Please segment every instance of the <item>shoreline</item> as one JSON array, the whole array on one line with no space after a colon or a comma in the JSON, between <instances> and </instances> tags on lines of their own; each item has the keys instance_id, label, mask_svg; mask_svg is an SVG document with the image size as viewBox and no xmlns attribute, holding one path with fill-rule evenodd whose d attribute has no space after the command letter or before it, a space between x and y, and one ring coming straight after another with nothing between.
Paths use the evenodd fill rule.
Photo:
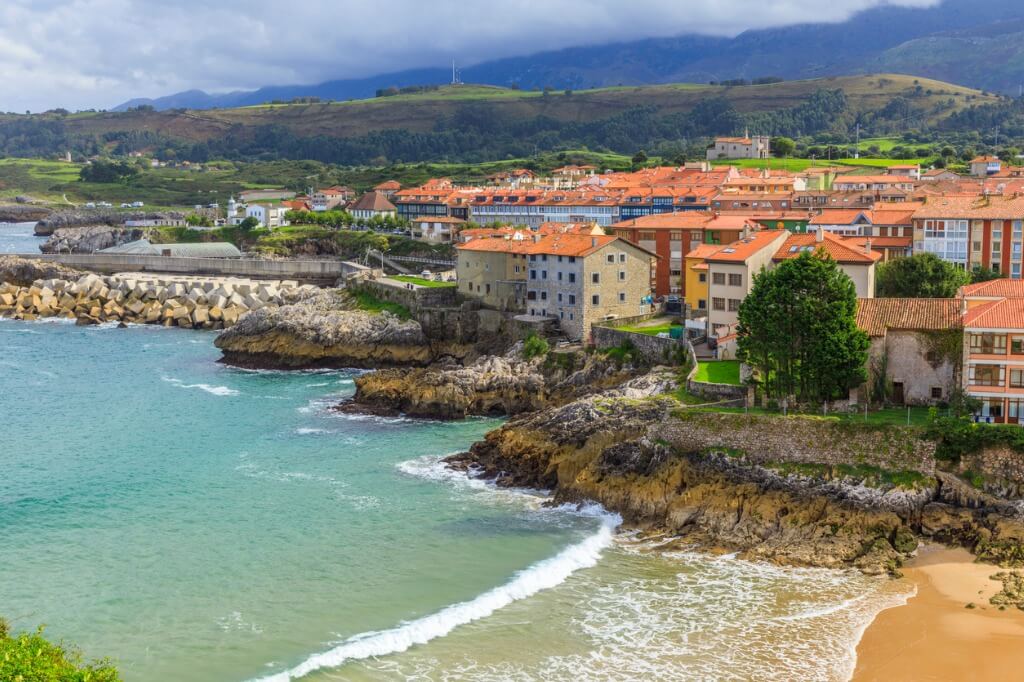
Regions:
<instances>
[{"instance_id":1,"label":"shoreline","mask_svg":"<svg viewBox=\"0 0 1024 682\"><path fill-rule=\"evenodd\" d=\"M1013 608L1002 611L989 603L989 598L1001 589L1001 584L988 578L1003 569L993 565L977 563L969 552L933 544L922 547L918 556L906 565L903 578L914 583L917 592L904 603L879 612L865 630L856 646L856 660L851 682L873 682L887 680L967 681L972 680L1012 679L1024 665L1024 612Z\"/></svg>"}]
</instances>

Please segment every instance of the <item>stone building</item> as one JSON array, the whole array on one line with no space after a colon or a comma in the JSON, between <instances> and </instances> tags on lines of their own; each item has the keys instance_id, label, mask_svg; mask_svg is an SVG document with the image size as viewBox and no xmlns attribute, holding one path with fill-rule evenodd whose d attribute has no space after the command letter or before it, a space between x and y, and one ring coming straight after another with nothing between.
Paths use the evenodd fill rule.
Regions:
<instances>
[{"instance_id":1,"label":"stone building","mask_svg":"<svg viewBox=\"0 0 1024 682\"><path fill-rule=\"evenodd\" d=\"M513 236L482 237L457 245L457 291L465 296L479 300L485 306L499 310L521 312L525 310L526 296L527 259L533 244L532 240L524 238L522 232Z\"/></svg>"},{"instance_id":2,"label":"stone building","mask_svg":"<svg viewBox=\"0 0 1024 682\"><path fill-rule=\"evenodd\" d=\"M890 387L889 401L897 404L930 405L947 400L959 381L962 327L959 300L951 299L859 298L856 324L870 336L869 365L869 378L883 371Z\"/></svg>"}]
</instances>

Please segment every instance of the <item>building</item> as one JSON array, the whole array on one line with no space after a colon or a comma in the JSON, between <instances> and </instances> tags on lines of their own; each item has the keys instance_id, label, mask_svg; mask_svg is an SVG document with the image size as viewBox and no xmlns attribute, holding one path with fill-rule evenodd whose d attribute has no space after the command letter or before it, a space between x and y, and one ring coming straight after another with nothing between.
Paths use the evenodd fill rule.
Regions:
<instances>
[{"instance_id":1,"label":"building","mask_svg":"<svg viewBox=\"0 0 1024 682\"><path fill-rule=\"evenodd\" d=\"M955 182L960 180L961 176L954 172L944 168L936 168L926 171L920 175L920 179L924 182Z\"/></svg>"},{"instance_id":2,"label":"building","mask_svg":"<svg viewBox=\"0 0 1024 682\"><path fill-rule=\"evenodd\" d=\"M915 182L913 177L889 174L887 175L841 175L836 177L832 188L839 192L869 192L878 195L882 193L888 193L894 190L898 190L909 193L915 190Z\"/></svg>"},{"instance_id":3,"label":"building","mask_svg":"<svg viewBox=\"0 0 1024 682\"><path fill-rule=\"evenodd\" d=\"M401 190L401 184L393 180L389 180L378 184L373 188L373 192L378 193L389 199L394 196L397 192Z\"/></svg>"},{"instance_id":4,"label":"building","mask_svg":"<svg viewBox=\"0 0 1024 682\"><path fill-rule=\"evenodd\" d=\"M990 422L1024 424L1024 325L1024 281L1002 279L965 286L959 291L959 299L963 313L964 342L963 347L963 388L969 394L983 403L978 417Z\"/></svg>"},{"instance_id":5,"label":"building","mask_svg":"<svg viewBox=\"0 0 1024 682\"><path fill-rule=\"evenodd\" d=\"M912 216L914 227L914 253L928 252L968 269L987 267L1015 279L1021 278L1024 249L1024 197L988 195L984 196L941 196L929 198Z\"/></svg>"},{"instance_id":6,"label":"building","mask_svg":"<svg viewBox=\"0 0 1024 682\"><path fill-rule=\"evenodd\" d=\"M761 229L757 222L744 216L728 215L718 215L706 212L684 212L671 214L654 215L617 223L610 228L615 234L659 256L655 274L654 289L657 296L686 293L683 268L684 255L705 243L723 245L737 241L745 232L751 232Z\"/></svg>"},{"instance_id":7,"label":"building","mask_svg":"<svg viewBox=\"0 0 1024 682\"><path fill-rule=\"evenodd\" d=\"M255 218L261 226L271 229L283 226L287 226L289 223L286 218L286 214L289 209L287 206L276 204L253 203L246 206L245 211L245 218Z\"/></svg>"},{"instance_id":8,"label":"building","mask_svg":"<svg viewBox=\"0 0 1024 682\"><path fill-rule=\"evenodd\" d=\"M706 315L708 310L708 273L709 267L705 260L723 247L715 244L701 244L685 255L684 270L684 291L686 304L695 316Z\"/></svg>"},{"instance_id":9,"label":"building","mask_svg":"<svg viewBox=\"0 0 1024 682\"><path fill-rule=\"evenodd\" d=\"M411 233L414 238L433 243L450 243L455 241L460 228L466 221L458 218L443 216L419 217L411 221Z\"/></svg>"},{"instance_id":10,"label":"building","mask_svg":"<svg viewBox=\"0 0 1024 682\"><path fill-rule=\"evenodd\" d=\"M708 297L710 301L708 312L708 337L715 337L731 332L738 319L737 314L741 303L752 288L753 275L772 266L773 257L790 235L786 230L766 230L753 233L718 250L705 259L708 266Z\"/></svg>"},{"instance_id":11,"label":"building","mask_svg":"<svg viewBox=\"0 0 1024 682\"><path fill-rule=\"evenodd\" d=\"M348 210L354 218L362 220L368 220L378 217L380 218L395 217L397 212L396 207L381 193L375 191L365 194L349 207Z\"/></svg>"},{"instance_id":12,"label":"building","mask_svg":"<svg viewBox=\"0 0 1024 682\"><path fill-rule=\"evenodd\" d=\"M175 244L153 244L144 238L96 252L103 254L201 258L241 258L242 254L233 244L226 242L187 243Z\"/></svg>"},{"instance_id":13,"label":"building","mask_svg":"<svg viewBox=\"0 0 1024 682\"><path fill-rule=\"evenodd\" d=\"M998 157L992 156L980 156L970 160L970 175L977 177L986 177L996 175L1000 173L1002 169L1002 162Z\"/></svg>"},{"instance_id":14,"label":"building","mask_svg":"<svg viewBox=\"0 0 1024 682\"><path fill-rule=\"evenodd\" d=\"M891 165L887 167L886 172L890 175L911 177L910 178L916 181L921 179L921 170L919 164L899 164L897 165Z\"/></svg>"},{"instance_id":15,"label":"building","mask_svg":"<svg viewBox=\"0 0 1024 682\"><path fill-rule=\"evenodd\" d=\"M935 343L938 334L961 334L960 302L953 299L859 298L857 309L857 325L868 334L870 339L868 375L870 385L872 377L884 371L889 401L896 404L931 405L948 400L952 391L959 385L960 357L941 354L942 344Z\"/></svg>"},{"instance_id":16,"label":"building","mask_svg":"<svg viewBox=\"0 0 1024 682\"><path fill-rule=\"evenodd\" d=\"M485 306L503 311L524 312L526 308L527 259L533 244L532 238L526 238L521 232L516 235L482 236L458 245L456 270L458 293L481 301Z\"/></svg>"},{"instance_id":17,"label":"building","mask_svg":"<svg viewBox=\"0 0 1024 682\"><path fill-rule=\"evenodd\" d=\"M713 145L707 149L707 160L736 159L765 159L770 158L770 138L766 136L752 136L747 135L743 137L720 137L715 139Z\"/></svg>"},{"instance_id":18,"label":"building","mask_svg":"<svg viewBox=\"0 0 1024 682\"><path fill-rule=\"evenodd\" d=\"M563 332L569 340L588 340L593 323L619 318L635 316L651 311L651 275L657 255L618 237L571 234L555 234L539 238L530 248L527 284L527 313L532 316L556 317Z\"/></svg>"},{"instance_id":19,"label":"building","mask_svg":"<svg viewBox=\"0 0 1024 682\"><path fill-rule=\"evenodd\" d=\"M315 212L323 212L343 208L350 199L354 196L352 190L346 187L337 186L318 190L314 192L311 201L311 209Z\"/></svg>"},{"instance_id":20,"label":"building","mask_svg":"<svg viewBox=\"0 0 1024 682\"><path fill-rule=\"evenodd\" d=\"M869 248L858 248L846 241L819 228L814 232L806 234L791 234L772 257L773 264L794 258L805 252L826 254L836 262L841 270L853 281L859 298L873 298L875 290L875 265L882 257L880 253Z\"/></svg>"}]
</instances>

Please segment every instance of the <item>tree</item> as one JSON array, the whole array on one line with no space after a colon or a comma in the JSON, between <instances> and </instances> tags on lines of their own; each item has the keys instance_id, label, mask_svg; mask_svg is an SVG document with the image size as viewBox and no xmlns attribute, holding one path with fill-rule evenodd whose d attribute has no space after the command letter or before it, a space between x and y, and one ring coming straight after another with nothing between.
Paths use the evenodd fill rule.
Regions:
<instances>
[{"instance_id":1,"label":"tree","mask_svg":"<svg viewBox=\"0 0 1024 682\"><path fill-rule=\"evenodd\" d=\"M823 250L787 260L774 269L755 276L752 290L740 306L738 317L738 358L756 369L758 382L770 399L794 396L800 401L821 401L845 396L851 388L861 385L867 378L866 364L869 338L855 323L857 297L854 283Z\"/></svg>"},{"instance_id":2,"label":"tree","mask_svg":"<svg viewBox=\"0 0 1024 682\"><path fill-rule=\"evenodd\" d=\"M78 650L49 642L43 638L43 627L34 632L12 636L5 621L0 618L0 680L20 680L36 682L64 681L119 682L121 678L115 668L106 660L87 662Z\"/></svg>"},{"instance_id":3,"label":"tree","mask_svg":"<svg viewBox=\"0 0 1024 682\"><path fill-rule=\"evenodd\" d=\"M239 228L243 231L250 231L256 229L260 227L260 223L258 219L250 216L246 218L239 224Z\"/></svg>"},{"instance_id":4,"label":"tree","mask_svg":"<svg viewBox=\"0 0 1024 682\"><path fill-rule=\"evenodd\" d=\"M876 276L876 294L881 297L926 298L949 298L955 296L960 287L970 282L970 274L965 271L931 253L922 253L904 258L900 258L881 264L878 268Z\"/></svg>"},{"instance_id":5,"label":"tree","mask_svg":"<svg viewBox=\"0 0 1024 682\"><path fill-rule=\"evenodd\" d=\"M977 283L989 281L1005 277L1005 275L988 267L977 266L971 271L970 278L970 283Z\"/></svg>"},{"instance_id":6,"label":"tree","mask_svg":"<svg viewBox=\"0 0 1024 682\"><path fill-rule=\"evenodd\" d=\"M793 154L796 147L795 141L787 137L780 136L771 138L771 145L773 153L777 156L785 158Z\"/></svg>"},{"instance_id":7,"label":"tree","mask_svg":"<svg viewBox=\"0 0 1024 682\"><path fill-rule=\"evenodd\" d=\"M648 157L645 151L639 150L632 158L632 163L634 168L639 168L645 165L648 161Z\"/></svg>"}]
</instances>

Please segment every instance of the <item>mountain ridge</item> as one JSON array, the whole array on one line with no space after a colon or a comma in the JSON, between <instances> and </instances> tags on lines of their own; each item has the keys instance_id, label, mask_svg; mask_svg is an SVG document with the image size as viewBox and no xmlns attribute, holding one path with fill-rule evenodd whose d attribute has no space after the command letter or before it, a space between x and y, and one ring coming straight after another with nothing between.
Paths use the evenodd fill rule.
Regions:
<instances>
[{"instance_id":1,"label":"mountain ridge","mask_svg":"<svg viewBox=\"0 0 1024 682\"><path fill-rule=\"evenodd\" d=\"M585 47L577 47L488 61L463 69L465 82L525 88L581 89L622 85L648 85L683 82L704 82L769 76L798 79L880 72L903 73L946 81L975 88L1016 94L1024 74L1024 10L1018 0L946 0L931 9L884 6L865 10L838 24L808 23L779 28L749 30L730 38L693 34ZM339 100L368 98L385 88L447 83L450 79L450 67L414 69L359 78L331 80L317 84L276 86L217 94L191 90L153 99L134 99L115 108L115 112L146 104L160 110L176 108L202 109L235 107L303 97Z\"/></svg>"}]
</instances>

